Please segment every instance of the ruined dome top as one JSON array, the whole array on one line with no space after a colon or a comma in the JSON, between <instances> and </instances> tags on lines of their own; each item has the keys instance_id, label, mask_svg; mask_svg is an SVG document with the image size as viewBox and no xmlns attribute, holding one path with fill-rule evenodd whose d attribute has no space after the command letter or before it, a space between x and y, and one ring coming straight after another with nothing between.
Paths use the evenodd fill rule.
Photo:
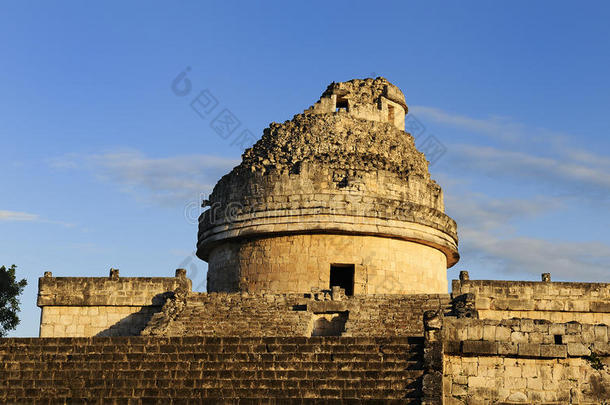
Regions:
<instances>
[{"instance_id":1,"label":"ruined dome top","mask_svg":"<svg viewBox=\"0 0 610 405\"><path fill-rule=\"evenodd\" d=\"M445 214L441 188L430 177L426 157L416 149L413 137L404 131L404 118L407 109L402 92L384 78L331 83L313 107L283 123L271 123L259 141L243 153L241 163L217 183L207 202L210 208L200 216L198 255L204 259L215 242L222 239L269 233L306 231L343 232L383 235L419 241L444 251L451 266L457 261L457 230L455 222Z\"/></svg>"},{"instance_id":2,"label":"ruined dome top","mask_svg":"<svg viewBox=\"0 0 610 405\"><path fill-rule=\"evenodd\" d=\"M287 169L293 171L305 161L313 161L328 166L367 170L385 170L392 171L402 176L419 175L429 180L428 163L424 155L415 148L414 138L399 127L401 121L404 128L404 119L407 109L403 93L386 79L382 77L331 83L322 94L320 100L302 114L295 115L292 120L281 123L272 122L263 132L262 138L242 155L242 162L233 172L246 171L250 172ZM394 116L390 120L388 108L393 108L387 103L395 103L395 107L402 107L405 111L394 111Z\"/></svg>"},{"instance_id":3,"label":"ruined dome top","mask_svg":"<svg viewBox=\"0 0 610 405\"><path fill-rule=\"evenodd\" d=\"M234 171L262 172L287 170L295 172L303 162L315 163L329 167L339 167L363 170L385 170L393 172L404 178L415 175L429 179L428 163L424 155L416 149L412 135L399 130L389 123L382 123L355 118L345 113L322 115L297 114L292 120L281 123L271 123L257 143L243 153L241 164Z\"/></svg>"},{"instance_id":4,"label":"ruined dome top","mask_svg":"<svg viewBox=\"0 0 610 405\"><path fill-rule=\"evenodd\" d=\"M375 104L379 103L382 96L400 105L404 108L406 114L408 110L405 100L405 96L399 88L391 83L386 78L380 77L376 78L354 79L344 82L332 82L323 93L321 97L329 97L334 94L335 95L348 98L359 104Z\"/></svg>"}]
</instances>

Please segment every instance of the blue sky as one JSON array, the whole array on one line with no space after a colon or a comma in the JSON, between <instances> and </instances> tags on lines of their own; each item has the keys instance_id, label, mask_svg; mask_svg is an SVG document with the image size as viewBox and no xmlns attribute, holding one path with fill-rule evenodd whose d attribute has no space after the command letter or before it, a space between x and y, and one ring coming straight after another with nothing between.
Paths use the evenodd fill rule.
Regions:
<instances>
[{"instance_id":1,"label":"blue sky","mask_svg":"<svg viewBox=\"0 0 610 405\"><path fill-rule=\"evenodd\" d=\"M462 261L448 272L450 279L466 268L474 279L539 279L542 272L552 272L554 280L610 281L610 139L610 77L610 6L603 2L449 2L432 5L410 2L349 2L265 3L187 2L172 4L157 2L22 2L4 2L0 8L0 131L3 168L0 178L0 264L18 264L18 273L30 282L22 299L22 323L12 336L37 336L40 312L35 305L37 278L48 269L58 276L106 276L110 267L120 268L122 276L172 276L176 267L186 267L199 291L205 288L205 264L192 256L196 240L197 202L208 193L216 180L238 162L243 149L233 137L223 140L210 127L211 117L199 117L189 106L193 98L205 89L242 122L239 131L247 129L258 137L271 121L282 122L312 105L330 82L384 75L404 91L411 113L426 129L417 142L432 135L446 147L446 153L430 167L432 174L445 191L446 211L458 221ZM190 95L179 97L170 90L174 78L189 66Z\"/></svg>"}]
</instances>

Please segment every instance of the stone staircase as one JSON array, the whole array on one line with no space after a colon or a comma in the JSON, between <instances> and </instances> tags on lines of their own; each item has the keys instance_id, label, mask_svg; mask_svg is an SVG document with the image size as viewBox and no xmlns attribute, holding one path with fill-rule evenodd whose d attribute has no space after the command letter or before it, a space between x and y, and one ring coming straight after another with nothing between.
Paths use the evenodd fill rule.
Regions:
<instances>
[{"instance_id":1,"label":"stone staircase","mask_svg":"<svg viewBox=\"0 0 610 405\"><path fill-rule=\"evenodd\" d=\"M45 403L164 404L208 403L213 404L363 404L420 404L423 373L423 338L415 337L110 337L106 338L22 338L0 339L0 403L15 404Z\"/></svg>"},{"instance_id":2,"label":"stone staircase","mask_svg":"<svg viewBox=\"0 0 610 405\"><path fill-rule=\"evenodd\" d=\"M376 295L344 296L340 300L330 299L321 300L313 294L270 294L262 295L231 293L190 293L168 300L161 311L155 314L141 334L147 336L238 336L247 337L268 336L311 337L318 314L343 314L347 318L341 335L350 337L387 336L423 336L423 313L428 310L449 310L451 297L447 294Z\"/></svg>"}]
</instances>

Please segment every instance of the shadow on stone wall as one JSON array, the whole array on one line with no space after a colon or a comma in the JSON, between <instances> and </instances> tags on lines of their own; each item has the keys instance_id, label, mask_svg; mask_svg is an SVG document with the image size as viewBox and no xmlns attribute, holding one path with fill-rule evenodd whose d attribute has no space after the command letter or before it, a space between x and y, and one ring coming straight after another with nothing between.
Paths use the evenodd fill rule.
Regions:
<instances>
[{"instance_id":1,"label":"shadow on stone wall","mask_svg":"<svg viewBox=\"0 0 610 405\"><path fill-rule=\"evenodd\" d=\"M95 335L97 337L122 336L138 336L147 325L151 319L156 313L160 312L167 298L167 293L157 294L152 300L153 305L143 307L137 312L133 313Z\"/></svg>"},{"instance_id":2,"label":"shadow on stone wall","mask_svg":"<svg viewBox=\"0 0 610 405\"><path fill-rule=\"evenodd\" d=\"M341 336L345 330L345 325L348 319L349 313L348 311L342 311L342 312L319 314L315 314L314 318L312 336Z\"/></svg>"}]
</instances>

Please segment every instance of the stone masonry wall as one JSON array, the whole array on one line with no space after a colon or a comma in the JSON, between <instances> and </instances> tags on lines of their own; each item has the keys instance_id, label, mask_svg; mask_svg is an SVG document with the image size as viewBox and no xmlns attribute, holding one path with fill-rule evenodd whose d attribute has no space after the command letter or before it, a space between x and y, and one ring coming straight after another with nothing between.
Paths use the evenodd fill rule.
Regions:
<instances>
[{"instance_id":1,"label":"stone masonry wall","mask_svg":"<svg viewBox=\"0 0 610 405\"><path fill-rule=\"evenodd\" d=\"M148 322L154 313L159 311L165 302L167 296L180 287L190 290L191 282L186 278L184 270L176 271L176 277L159 278L120 278L117 270L111 270L109 277L53 277L49 271L39 281L38 305L41 309L40 337L70 337L138 335Z\"/></svg>"},{"instance_id":2,"label":"stone masonry wall","mask_svg":"<svg viewBox=\"0 0 610 405\"><path fill-rule=\"evenodd\" d=\"M469 293L474 294L475 307L481 319L503 319L518 318L545 319L554 322L568 322L573 321L594 324L601 323L610 324L610 283L596 283L509 281L475 280L452 280L452 293L454 297Z\"/></svg>"},{"instance_id":3,"label":"stone masonry wall","mask_svg":"<svg viewBox=\"0 0 610 405\"><path fill-rule=\"evenodd\" d=\"M581 324L575 322L565 323L553 323L543 320L517 319L500 321L489 320L445 318L443 328L444 366L443 391L446 405L467 404L513 404L517 403L538 404L603 404L610 399L610 351L608 326Z\"/></svg>"},{"instance_id":4,"label":"stone masonry wall","mask_svg":"<svg viewBox=\"0 0 610 405\"><path fill-rule=\"evenodd\" d=\"M301 215L324 214L371 217L421 223L447 233L453 237L457 237L457 225L443 213L444 205L440 187L418 171L398 175L389 168L376 168L365 163L319 162L304 159L296 168L274 167L249 173L241 171L229 184L227 179L215 188L220 196L203 215L204 232L215 225L219 225L229 220L236 221L256 219L264 214L263 218ZM327 154L336 154L334 150Z\"/></svg>"},{"instance_id":5,"label":"stone masonry wall","mask_svg":"<svg viewBox=\"0 0 610 405\"><path fill-rule=\"evenodd\" d=\"M47 306L42 308L40 331L40 337L78 337L101 336L135 336L139 335L153 315L160 310L161 306L155 305L153 306L85 306L81 307L75 306Z\"/></svg>"},{"instance_id":6,"label":"stone masonry wall","mask_svg":"<svg viewBox=\"0 0 610 405\"><path fill-rule=\"evenodd\" d=\"M270 294L258 295L237 293L233 294L219 293L192 293L182 298L178 297L168 302L162 311L154 315L148 327L143 331L143 335L174 336L311 336L315 328L320 328L314 322L319 319L339 317L341 322L342 336L423 336L423 312L427 310L439 310L449 306L449 295L374 295L346 297L338 292L319 292L308 294Z\"/></svg>"},{"instance_id":7,"label":"stone masonry wall","mask_svg":"<svg viewBox=\"0 0 610 405\"><path fill-rule=\"evenodd\" d=\"M330 289L330 267L334 264L354 264L354 294L401 294L446 293L448 288L446 274L447 261L445 255L437 249L417 243L396 239L370 236L315 234L306 234L264 238L225 244L214 249L210 256L208 271L208 291L221 292L259 292L306 293L313 289Z\"/></svg>"}]
</instances>

